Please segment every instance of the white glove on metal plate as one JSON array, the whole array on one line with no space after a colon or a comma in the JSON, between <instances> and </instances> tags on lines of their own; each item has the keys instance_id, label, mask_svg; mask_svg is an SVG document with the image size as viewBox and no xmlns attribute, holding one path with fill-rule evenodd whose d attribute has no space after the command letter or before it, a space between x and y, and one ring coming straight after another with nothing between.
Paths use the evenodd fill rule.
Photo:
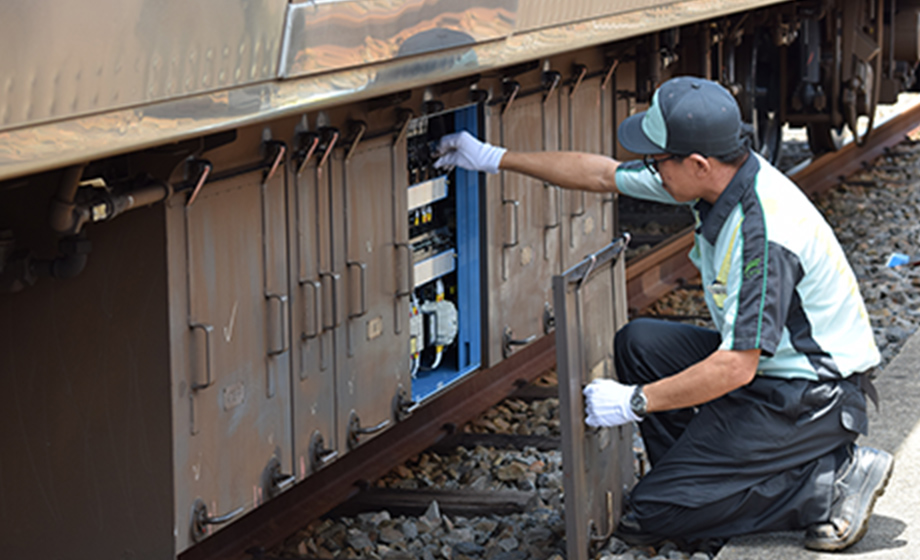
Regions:
<instances>
[{"instance_id":1,"label":"white glove on metal plate","mask_svg":"<svg viewBox=\"0 0 920 560\"><path fill-rule=\"evenodd\" d=\"M596 379L583 389L583 393L585 397L586 425L593 427L614 427L633 421L642 421L634 412L629 404L636 385L623 385L614 380L603 378Z\"/></svg>"},{"instance_id":2,"label":"white glove on metal plate","mask_svg":"<svg viewBox=\"0 0 920 560\"><path fill-rule=\"evenodd\" d=\"M499 172L499 164L507 149L495 146L480 141L466 131L458 132L441 137L437 151L440 156L435 163L436 168L446 168L452 166L456 166L473 171L483 171L488 173L495 174Z\"/></svg>"}]
</instances>

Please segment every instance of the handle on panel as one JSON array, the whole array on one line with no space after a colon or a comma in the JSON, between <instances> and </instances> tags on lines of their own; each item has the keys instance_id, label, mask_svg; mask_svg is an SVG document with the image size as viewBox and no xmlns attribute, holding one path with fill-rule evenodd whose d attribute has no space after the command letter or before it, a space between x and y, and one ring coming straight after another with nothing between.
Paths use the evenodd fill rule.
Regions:
<instances>
[{"instance_id":1,"label":"handle on panel","mask_svg":"<svg viewBox=\"0 0 920 560\"><path fill-rule=\"evenodd\" d=\"M270 301L278 301L278 319L280 322L279 327L279 331L280 340L277 348L269 348L268 355L278 355L288 350L288 335L287 331L288 319L288 296L280 294L266 294L266 298Z\"/></svg>"},{"instance_id":2,"label":"handle on panel","mask_svg":"<svg viewBox=\"0 0 920 560\"><path fill-rule=\"evenodd\" d=\"M310 286L313 290L313 318L312 322L307 314L306 303L304 311L304 331L303 336L306 338L314 338L322 332L323 328L321 320L322 315L321 298L322 286L320 281L303 281L301 285ZM312 325L312 329L308 328ZM306 302L306 297L303 302Z\"/></svg>"},{"instance_id":3,"label":"handle on panel","mask_svg":"<svg viewBox=\"0 0 920 560\"><path fill-rule=\"evenodd\" d=\"M350 261L346 263L349 268L356 267L360 270L360 296L361 306L359 312L351 313L349 315L349 319L361 317L367 313L366 300L366 271L367 267L365 263L357 261Z\"/></svg>"},{"instance_id":4,"label":"handle on panel","mask_svg":"<svg viewBox=\"0 0 920 560\"><path fill-rule=\"evenodd\" d=\"M211 334L213 331L213 326L208 324L200 323L191 323L190 326L193 329L200 329L205 332L206 370L206 379L205 383L192 382L191 386L191 390L196 391L207 388L213 385L214 381L212 372L213 356L213 352L211 340Z\"/></svg>"},{"instance_id":5,"label":"handle on panel","mask_svg":"<svg viewBox=\"0 0 920 560\"><path fill-rule=\"evenodd\" d=\"M339 285L341 281L341 274L330 272L321 272L320 277L324 279L328 279L328 283L331 293L331 305L324 307L324 311L327 309L331 310L327 315L331 315L330 322L326 322L324 317L323 329L333 329L339 327L341 323L339 299Z\"/></svg>"},{"instance_id":6,"label":"handle on panel","mask_svg":"<svg viewBox=\"0 0 920 560\"><path fill-rule=\"evenodd\" d=\"M406 272L403 285L399 286L396 296L399 297L404 297L409 296L412 292L412 274L414 270L411 255L411 247L409 243L400 242L395 244L397 249L405 249L406 255Z\"/></svg>"},{"instance_id":7,"label":"handle on panel","mask_svg":"<svg viewBox=\"0 0 920 560\"><path fill-rule=\"evenodd\" d=\"M611 207L611 213L613 210L613 206L616 201L616 197L612 195L602 198L601 204L602 226L602 231L606 231L609 227L608 220L608 214L606 209L609 204Z\"/></svg>"},{"instance_id":8,"label":"handle on panel","mask_svg":"<svg viewBox=\"0 0 920 560\"><path fill-rule=\"evenodd\" d=\"M545 229L553 229L560 226L561 220L561 215L560 206L558 200L558 195L559 187L546 182L544 182L545 191L548 196L547 201L550 205L552 209L552 223L546 224Z\"/></svg>"},{"instance_id":9,"label":"handle on panel","mask_svg":"<svg viewBox=\"0 0 920 560\"><path fill-rule=\"evenodd\" d=\"M513 234L513 242L507 242L504 244L504 248L516 247L519 243L519 219L518 212L520 205L520 201L516 200L502 200L503 205L511 205L513 220L513 226L512 230Z\"/></svg>"},{"instance_id":10,"label":"handle on panel","mask_svg":"<svg viewBox=\"0 0 920 560\"><path fill-rule=\"evenodd\" d=\"M586 212L586 193L583 191L570 193L576 197L580 197L580 206L577 211L571 212L570 216L571 218L583 216Z\"/></svg>"}]
</instances>

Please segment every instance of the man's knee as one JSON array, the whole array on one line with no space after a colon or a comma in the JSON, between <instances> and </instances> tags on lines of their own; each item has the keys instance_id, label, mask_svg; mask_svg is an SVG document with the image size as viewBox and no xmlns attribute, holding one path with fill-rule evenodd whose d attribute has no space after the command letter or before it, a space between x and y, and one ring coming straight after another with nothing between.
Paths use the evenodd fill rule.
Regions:
<instances>
[{"instance_id":1,"label":"man's knee","mask_svg":"<svg viewBox=\"0 0 920 560\"><path fill-rule=\"evenodd\" d=\"M655 340L654 333L654 328L658 321L644 318L638 318L630 321L616 333L614 342L615 350L618 354L624 353L628 354L638 349Z\"/></svg>"},{"instance_id":2,"label":"man's knee","mask_svg":"<svg viewBox=\"0 0 920 560\"><path fill-rule=\"evenodd\" d=\"M615 355L618 367L618 376L620 381L624 383L640 383L648 381L638 377L636 365L643 361L642 356L649 352L657 352L658 340L656 336L655 327L661 322L650 319L639 318L630 321L616 333L614 341Z\"/></svg>"}]
</instances>

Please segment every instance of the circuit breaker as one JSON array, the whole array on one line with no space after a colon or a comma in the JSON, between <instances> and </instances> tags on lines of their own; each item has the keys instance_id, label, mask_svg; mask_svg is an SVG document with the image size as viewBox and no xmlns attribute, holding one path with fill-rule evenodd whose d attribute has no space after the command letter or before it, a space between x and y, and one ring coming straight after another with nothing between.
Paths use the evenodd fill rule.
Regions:
<instances>
[{"instance_id":1,"label":"circuit breaker","mask_svg":"<svg viewBox=\"0 0 920 560\"><path fill-rule=\"evenodd\" d=\"M409 244L413 265L413 287L410 299L409 347L413 400L420 401L434 394L481 366L481 303L479 295L480 271L479 265L480 239L479 174L460 169L439 169L434 167L438 142L444 134L465 130L477 136L477 108L473 106L451 111L438 111L436 104L428 103L431 112L410 122L407 138Z\"/></svg>"}]
</instances>

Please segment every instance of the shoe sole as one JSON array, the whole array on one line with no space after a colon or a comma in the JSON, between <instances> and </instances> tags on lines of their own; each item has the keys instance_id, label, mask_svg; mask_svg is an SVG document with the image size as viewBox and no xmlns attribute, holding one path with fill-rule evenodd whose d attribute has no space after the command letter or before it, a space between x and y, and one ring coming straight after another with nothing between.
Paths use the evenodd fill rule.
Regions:
<instances>
[{"instance_id":1,"label":"shoe sole","mask_svg":"<svg viewBox=\"0 0 920 560\"><path fill-rule=\"evenodd\" d=\"M848 548L863 538L868 528L868 521L877 499L883 495L892 473L894 460L892 455L885 452L876 456L872 466L867 475L863 488L873 488L872 494L864 504L862 510L857 518L861 520L857 529L838 539L812 539L805 543L806 549L835 552Z\"/></svg>"}]
</instances>

